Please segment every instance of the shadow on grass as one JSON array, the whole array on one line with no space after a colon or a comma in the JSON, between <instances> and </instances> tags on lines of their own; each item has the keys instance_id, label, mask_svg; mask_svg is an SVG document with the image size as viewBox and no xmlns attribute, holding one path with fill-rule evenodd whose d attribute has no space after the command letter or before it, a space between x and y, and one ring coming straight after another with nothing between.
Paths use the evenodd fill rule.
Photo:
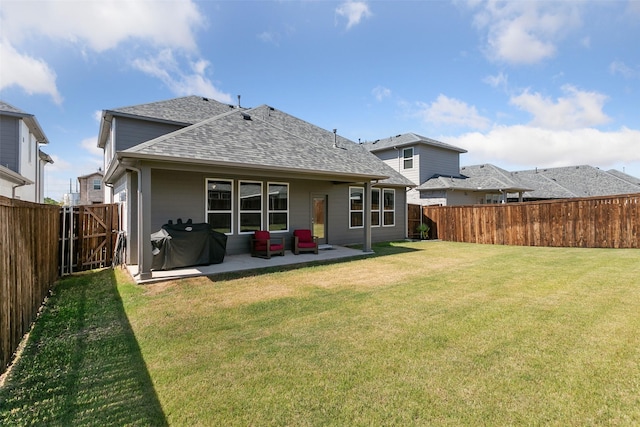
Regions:
<instances>
[{"instance_id":1,"label":"shadow on grass","mask_svg":"<svg viewBox=\"0 0 640 427\"><path fill-rule=\"evenodd\" d=\"M32 330L24 350L0 392L0 425L86 425L115 426L130 425L167 426L166 420L138 345L125 313L112 269L64 277L56 286L54 293Z\"/></svg>"},{"instance_id":2,"label":"shadow on grass","mask_svg":"<svg viewBox=\"0 0 640 427\"><path fill-rule=\"evenodd\" d=\"M212 281L231 280L268 274L296 270L303 268L340 264L351 262L362 259L375 258L424 250L413 247L406 246L407 241L399 242L384 242L373 245L373 253L364 253L357 255L341 258L319 261L312 261L313 254L304 254L299 257L303 257L299 263L275 266L273 267L263 267L233 272L229 272L207 275L207 278ZM348 246L353 249L362 249L362 245Z\"/></svg>"}]
</instances>

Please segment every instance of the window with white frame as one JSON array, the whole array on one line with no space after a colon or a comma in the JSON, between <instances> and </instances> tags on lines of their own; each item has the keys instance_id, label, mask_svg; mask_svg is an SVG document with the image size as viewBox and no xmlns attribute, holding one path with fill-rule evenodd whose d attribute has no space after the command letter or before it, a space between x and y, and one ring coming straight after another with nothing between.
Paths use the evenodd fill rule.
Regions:
<instances>
[{"instance_id":1,"label":"window with white frame","mask_svg":"<svg viewBox=\"0 0 640 427\"><path fill-rule=\"evenodd\" d=\"M395 189L383 189L383 226L395 226Z\"/></svg>"},{"instance_id":2,"label":"window with white frame","mask_svg":"<svg viewBox=\"0 0 640 427\"><path fill-rule=\"evenodd\" d=\"M207 211L206 213L207 221L215 231L227 234L231 234L233 225L232 220L233 180L211 179L207 179Z\"/></svg>"},{"instance_id":3,"label":"window with white frame","mask_svg":"<svg viewBox=\"0 0 640 427\"><path fill-rule=\"evenodd\" d=\"M371 226L380 226L380 189L374 188L371 192Z\"/></svg>"},{"instance_id":4,"label":"window with white frame","mask_svg":"<svg viewBox=\"0 0 640 427\"><path fill-rule=\"evenodd\" d=\"M240 181L239 184L239 233L246 233L254 232L262 229L262 211L263 207L262 200L262 182Z\"/></svg>"},{"instance_id":5,"label":"window with white frame","mask_svg":"<svg viewBox=\"0 0 640 427\"><path fill-rule=\"evenodd\" d=\"M99 179L94 179L93 182L93 190L100 190L101 188L101 180Z\"/></svg>"},{"instance_id":6,"label":"window with white frame","mask_svg":"<svg viewBox=\"0 0 640 427\"><path fill-rule=\"evenodd\" d=\"M403 169L412 169L413 167L414 147L409 147L411 148L407 148L403 149Z\"/></svg>"},{"instance_id":7,"label":"window with white frame","mask_svg":"<svg viewBox=\"0 0 640 427\"><path fill-rule=\"evenodd\" d=\"M350 220L350 228L362 228L364 225L363 218L364 220L364 189L360 187L349 187L349 192L350 200L349 204Z\"/></svg>"},{"instance_id":8,"label":"window with white frame","mask_svg":"<svg viewBox=\"0 0 640 427\"><path fill-rule=\"evenodd\" d=\"M286 183L268 183L268 231L288 231L289 185Z\"/></svg>"}]
</instances>

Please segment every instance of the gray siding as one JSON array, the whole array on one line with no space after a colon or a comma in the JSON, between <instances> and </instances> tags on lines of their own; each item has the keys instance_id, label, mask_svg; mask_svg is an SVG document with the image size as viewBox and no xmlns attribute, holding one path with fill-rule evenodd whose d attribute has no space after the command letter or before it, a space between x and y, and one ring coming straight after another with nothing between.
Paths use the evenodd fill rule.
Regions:
<instances>
[{"instance_id":1,"label":"gray siding","mask_svg":"<svg viewBox=\"0 0 640 427\"><path fill-rule=\"evenodd\" d=\"M436 147L422 145L416 148L419 153L419 163L420 175L418 184L422 184L434 175L439 174L439 175L458 176L460 172L459 161L459 153L457 152Z\"/></svg>"},{"instance_id":2,"label":"gray siding","mask_svg":"<svg viewBox=\"0 0 640 427\"><path fill-rule=\"evenodd\" d=\"M5 116L0 116L0 164L17 173L20 173L19 160L19 119Z\"/></svg>"},{"instance_id":3,"label":"gray siding","mask_svg":"<svg viewBox=\"0 0 640 427\"><path fill-rule=\"evenodd\" d=\"M253 181L257 179L234 175L225 175L217 173L213 169L210 173L152 170L152 187L151 226L152 232L156 231L170 219L174 221L180 218L184 221L191 219L196 223L205 221L205 189L207 178L234 179L233 225L234 233L227 238L227 254L248 253L251 234L238 234L237 199L238 181L246 179ZM311 228L311 202L313 194L326 194L328 199L327 210L327 243L336 245L353 244L361 244L364 240L364 229L349 229L349 185L337 185L324 181L272 179L264 176L261 180L265 189L268 182L289 182L289 232L272 233L277 236L285 236L286 248L290 248L292 231L298 228ZM397 188L396 193L395 227L373 227L372 232L372 241L376 242L403 239L406 235L406 204L404 188ZM266 223L267 211L266 206L268 202L265 197L263 213Z\"/></svg>"},{"instance_id":4,"label":"gray siding","mask_svg":"<svg viewBox=\"0 0 640 427\"><path fill-rule=\"evenodd\" d=\"M116 144L115 151L122 151L137 145L141 143L158 137L175 131L182 128L183 126L134 119L121 117L114 118L115 124Z\"/></svg>"}]
</instances>

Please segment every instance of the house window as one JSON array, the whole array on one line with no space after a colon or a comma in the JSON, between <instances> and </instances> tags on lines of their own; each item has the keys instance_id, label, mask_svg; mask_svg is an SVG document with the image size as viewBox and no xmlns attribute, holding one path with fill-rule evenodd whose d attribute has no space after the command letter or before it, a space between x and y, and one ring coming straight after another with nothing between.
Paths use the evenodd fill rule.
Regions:
<instances>
[{"instance_id":1,"label":"house window","mask_svg":"<svg viewBox=\"0 0 640 427\"><path fill-rule=\"evenodd\" d=\"M100 190L101 188L101 180L99 179L94 179L93 182L93 190Z\"/></svg>"},{"instance_id":2,"label":"house window","mask_svg":"<svg viewBox=\"0 0 640 427\"><path fill-rule=\"evenodd\" d=\"M285 183L268 183L268 227L269 231L288 231L288 198L289 186Z\"/></svg>"},{"instance_id":3,"label":"house window","mask_svg":"<svg viewBox=\"0 0 640 427\"><path fill-rule=\"evenodd\" d=\"M239 221L240 233L251 233L262 229L262 183L258 182L240 181L239 198Z\"/></svg>"},{"instance_id":4,"label":"house window","mask_svg":"<svg viewBox=\"0 0 640 427\"><path fill-rule=\"evenodd\" d=\"M413 168L413 164L414 148L410 147L411 148L407 148L403 149L403 169L411 169Z\"/></svg>"},{"instance_id":5,"label":"house window","mask_svg":"<svg viewBox=\"0 0 640 427\"><path fill-rule=\"evenodd\" d=\"M380 226L380 189L372 189L371 196L371 226Z\"/></svg>"},{"instance_id":6,"label":"house window","mask_svg":"<svg viewBox=\"0 0 640 427\"><path fill-rule=\"evenodd\" d=\"M364 189L360 187L349 187L350 199L349 207L350 217L350 228L361 228L365 225L363 224L364 212Z\"/></svg>"},{"instance_id":7,"label":"house window","mask_svg":"<svg viewBox=\"0 0 640 427\"><path fill-rule=\"evenodd\" d=\"M233 181L229 180L207 179L207 221L215 231L227 234L232 234L232 210L233 188Z\"/></svg>"},{"instance_id":8,"label":"house window","mask_svg":"<svg viewBox=\"0 0 640 427\"><path fill-rule=\"evenodd\" d=\"M395 189L383 189L383 226L395 226Z\"/></svg>"}]
</instances>

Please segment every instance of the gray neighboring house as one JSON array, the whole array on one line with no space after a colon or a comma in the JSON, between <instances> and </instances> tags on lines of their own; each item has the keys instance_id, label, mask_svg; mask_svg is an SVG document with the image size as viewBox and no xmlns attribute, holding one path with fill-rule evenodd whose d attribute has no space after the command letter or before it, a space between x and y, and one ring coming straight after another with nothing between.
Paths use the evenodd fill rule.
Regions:
<instances>
[{"instance_id":1,"label":"gray neighboring house","mask_svg":"<svg viewBox=\"0 0 640 427\"><path fill-rule=\"evenodd\" d=\"M40 150L40 144L48 144L48 140L34 115L25 112L5 102L0 101L0 195L32 202L44 203L44 169L45 165L53 162L50 156Z\"/></svg>"},{"instance_id":2,"label":"gray neighboring house","mask_svg":"<svg viewBox=\"0 0 640 427\"><path fill-rule=\"evenodd\" d=\"M416 187L409 190L407 194L407 203L423 205L445 203L436 199L440 198L446 199L445 192L435 192L428 190L423 192L420 185L435 177L461 177L459 155L468 152L461 148L413 133L406 133L391 137L361 144L392 168L412 181Z\"/></svg>"},{"instance_id":3,"label":"gray neighboring house","mask_svg":"<svg viewBox=\"0 0 640 427\"><path fill-rule=\"evenodd\" d=\"M424 200L428 201L428 205L451 205L484 204L503 203L507 202L509 197L513 197L518 201L524 201L524 194L534 188L528 183L519 180L515 174L490 164L461 167L459 176L447 176L437 175L432 177L417 188Z\"/></svg>"},{"instance_id":4,"label":"gray neighboring house","mask_svg":"<svg viewBox=\"0 0 640 427\"><path fill-rule=\"evenodd\" d=\"M615 170L605 171L589 165L572 166L551 168L540 168L532 170L518 171L511 173L515 178L524 185L532 189L524 193L524 201L603 196L640 193L640 179L634 177Z\"/></svg>"},{"instance_id":5,"label":"gray neighboring house","mask_svg":"<svg viewBox=\"0 0 640 427\"><path fill-rule=\"evenodd\" d=\"M227 234L227 254L248 253L250 239L256 229L268 229L276 236L285 236L288 250L293 229L312 228L322 243L338 245L360 243L367 252L373 242L406 238L406 188L413 186L412 182L382 162L359 144L266 105L253 108L240 108L197 96L169 100L103 111L98 141L99 147L104 148L106 200L123 204L124 226L129 241L128 264L137 264L141 280L151 277L152 249L149 236L170 220L191 219L195 222L207 222L215 229Z\"/></svg>"}]
</instances>

